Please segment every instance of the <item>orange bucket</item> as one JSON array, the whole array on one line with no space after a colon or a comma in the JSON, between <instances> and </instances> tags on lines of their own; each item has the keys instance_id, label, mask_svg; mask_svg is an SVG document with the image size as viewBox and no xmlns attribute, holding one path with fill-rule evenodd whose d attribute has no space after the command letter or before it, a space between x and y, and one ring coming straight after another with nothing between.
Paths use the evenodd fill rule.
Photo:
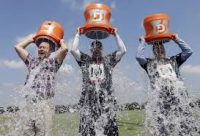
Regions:
<instances>
[{"instance_id":1,"label":"orange bucket","mask_svg":"<svg viewBox=\"0 0 200 136\"><path fill-rule=\"evenodd\" d=\"M59 47L60 40L63 39L64 33L64 31L61 25L58 23L54 21L47 21L43 22L38 31L35 37L34 36L34 41L36 41L41 38L46 38L57 44Z\"/></svg>"},{"instance_id":2,"label":"orange bucket","mask_svg":"<svg viewBox=\"0 0 200 136\"><path fill-rule=\"evenodd\" d=\"M154 14L149 16L144 19L144 27L146 32L145 41L148 42L158 41L161 40L168 41L173 38L174 34L171 34L169 30L169 16L167 14L161 13L157 13L159 14Z\"/></svg>"},{"instance_id":3,"label":"orange bucket","mask_svg":"<svg viewBox=\"0 0 200 136\"><path fill-rule=\"evenodd\" d=\"M109 7L103 4L95 3L97 4L91 4L87 6L84 12L85 19L86 21L85 25L81 28L84 35L85 34L88 38L95 39L103 39L108 37L108 36L114 32L114 30L111 26L109 22L110 21L111 13Z\"/></svg>"}]
</instances>

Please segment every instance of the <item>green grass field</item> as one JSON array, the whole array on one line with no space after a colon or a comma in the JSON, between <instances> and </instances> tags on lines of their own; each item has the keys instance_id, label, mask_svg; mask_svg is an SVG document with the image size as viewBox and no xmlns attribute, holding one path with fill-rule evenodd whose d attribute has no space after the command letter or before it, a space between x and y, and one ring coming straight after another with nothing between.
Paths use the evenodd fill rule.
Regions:
<instances>
[{"instance_id":1,"label":"green grass field","mask_svg":"<svg viewBox=\"0 0 200 136\"><path fill-rule=\"evenodd\" d=\"M144 136L144 120L145 118L144 111L140 110L135 110L137 111L126 111L118 112L117 120L119 128L119 135L122 136ZM53 132L54 133L53 136L77 136L78 134L79 114L80 113L66 113L64 114L56 114L55 119L55 124ZM6 124L7 121L11 119L2 115L0 115L0 136L7 136L8 131L9 131L7 126L2 127L2 124ZM198 123L200 120L200 115L199 113L195 113L194 115Z\"/></svg>"},{"instance_id":2,"label":"green grass field","mask_svg":"<svg viewBox=\"0 0 200 136\"><path fill-rule=\"evenodd\" d=\"M118 115L117 119L118 123L120 136L135 136L143 131L144 113L143 111L122 111L124 112L119 112ZM53 134L54 132L54 136L77 136L78 134L79 115L79 113L66 113L64 114L56 114L55 119L55 124ZM5 127L0 127L0 136L6 136L8 132L9 131L7 126L3 126ZM9 118L2 115L0 115L0 124L6 124L7 120L9 120Z\"/></svg>"},{"instance_id":3,"label":"green grass field","mask_svg":"<svg viewBox=\"0 0 200 136\"><path fill-rule=\"evenodd\" d=\"M144 113L143 111L124 111L119 113L117 118L118 122L120 136L135 136L143 131ZM56 115L55 124L56 124L54 130L54 136L77 136L78 131L78 127L79 119L78 113L69 113L65 114L58 114Z\"/></svg>"}]
</instances>

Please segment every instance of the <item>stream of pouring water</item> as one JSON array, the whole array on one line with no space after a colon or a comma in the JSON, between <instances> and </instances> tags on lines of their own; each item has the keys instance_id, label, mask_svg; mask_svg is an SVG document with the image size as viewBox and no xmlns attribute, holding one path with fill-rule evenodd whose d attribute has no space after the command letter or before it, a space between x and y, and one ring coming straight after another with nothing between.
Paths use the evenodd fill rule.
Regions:
<instances>
[{"instance_id":1,"label":"stream of pouring water","mask_svg":"<svg viewBox=\"0 0 200 136\"><path fill-rule=\"evenodd\" d=\"M191 101L190 97L188 95L187 90L182 80L178 78L177 77L170 64L160 65L156 62L157 67L152 68L154 69L149 69L149 75L151 86L149 89L148 94L148 102L146 108L146 125L148 133L149 133L154 136L198 136L197 129L197 125L196 125L192 114L193 110L191 107L192 102Z\"/></svg>"},{"instance_id":2,"label":"stream of pouring water","mask_svg":"<svg viewBox=\"0 0 200 136\"><path fill-rule=\"evenodd\" d=\"M9 136L20 136L25 134L30 135L48 135L53 132L52 131L51 129L45 129L46 127L51 128L52 126L53 125L51 121L52 119L52 115L54 111L54 107L52 99L44 100L40 97L38 95L33 87L34 80L37 80L37 83L41 83L39 84L43 85L47 84L43 82L48 81L42 78L49 78L47 77L39 78L35 79L35 76L39 76L41 75L37 75L40 71L41 67L39 65L38 67L31 71L29 78L25 85L19 91L23 99L18 103L20 105L18 105L20 110L17 112L12 114L9 118L10 118L9 127L10 129ZM50 80L54 80L51 78L47 79Z\"/></svg>"}]
</instances>

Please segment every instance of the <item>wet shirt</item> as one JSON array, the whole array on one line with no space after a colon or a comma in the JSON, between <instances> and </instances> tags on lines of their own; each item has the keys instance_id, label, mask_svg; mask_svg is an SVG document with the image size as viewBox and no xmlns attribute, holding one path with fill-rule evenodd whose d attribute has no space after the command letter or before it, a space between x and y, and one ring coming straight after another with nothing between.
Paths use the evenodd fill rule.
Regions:
<instances>
[{"instance_id":1,"label":"wet shirt","mask_svg":"<svg viewBox=\"0 0 200 136\"><path fill-rule=\"evenodd\" d=\"M187 136L192 135L197 136L197 128L194 119L192 115L192 110L190 106L191 101L188 95L187 90L184 84L179 75L179 70L178 72L179 67L184 61L181 60L179 55L169 58L171 59L166 59L162 62L158 62L157 60L153 59L148 59L146 66L143 67L147 71L150 81L151 89L148 93L148 102L146 107L147 111L147 118L146 122L148 122L147 126L149 130L153 130L155 133L155 135L164 136L172 135L177 136L175 135Z\"/></svg>"},{"instance_id":2,"label":"wet shirt","mask_svg":"<svg viewBox=\"0 0 200 136\"><path fill-rule=\"evenodd\" d=\"M88 55L81 52L81 60L79 61L77 61L82 71L83 83L82 87L83 91L91 91L106 90L108 94L112 93L112 73L113 69L115 66L120 60L116 60L116 52L113 53L104 57L97 63Z\"/></svg>"},{"instance_id":3,"label":"wet shirt","mask_svg":"<svg viewBox=\"0 0 200 136\"><path fill-rule=\"evenodd\" d=\"M170 57L172 58L167 58L161 62L160 62L155 59L153 59L147 58L147 63L143 64L145 65L140 65L144 68L148 75L150 79L150 82L151 80L154 84L154 81L152 80L157 80L157 78L164 78L168 79L167 78L171 79L174 78L179 78L180 80L180 76L179 67L186 61L181 59L181 54L179 54L175 56Z\"/></svg>"},{"instance_id":4,"label":"wet shirt","mask_svg":"<svg viewBox=\"0 0 200 136\"><path fill-rule=\"evenodd\" d=\"M33 92L29 92L35 94L40 97L45 99L50 98L54 96L55 78L56 73L60 67L62 65L60 64L59 64L55 58L47 58L43 59L32 57L29 54L25 62L25 63L28 69L28 72L27 77L25 82L25 86L29 86L30 88Z\"/></svg>"}]
</instances>

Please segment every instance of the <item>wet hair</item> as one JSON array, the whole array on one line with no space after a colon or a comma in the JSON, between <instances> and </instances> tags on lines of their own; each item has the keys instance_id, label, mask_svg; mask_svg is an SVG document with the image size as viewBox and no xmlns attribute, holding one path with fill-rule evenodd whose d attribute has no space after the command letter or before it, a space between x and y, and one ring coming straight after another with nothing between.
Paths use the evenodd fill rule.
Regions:
<instances>
[{"instance_id":1,"label":"wet hair","mask_svg":"<svg viewBox=\"0 0 200 136\"><path fill-rule=\"evenodd\" d=\"M56 49L56 43L54 41L50 40L47 38L40 38L35 42L38 47L39 47L39 46L42 42L46 42L49 43L50 47L50 49L53 53Z\"/></svg>"},{"instance_id":2,"label":"wet hair","mask_svg":"<svg viewBox=\"0 0 200 136\"><path fill-rule=\"evenodd\" d=\"M92 42L90 46L91 49L96 47L100 47L98 48L102 49L102 43L100 41L96 40Z\"/></svg>"}]
</instances>

